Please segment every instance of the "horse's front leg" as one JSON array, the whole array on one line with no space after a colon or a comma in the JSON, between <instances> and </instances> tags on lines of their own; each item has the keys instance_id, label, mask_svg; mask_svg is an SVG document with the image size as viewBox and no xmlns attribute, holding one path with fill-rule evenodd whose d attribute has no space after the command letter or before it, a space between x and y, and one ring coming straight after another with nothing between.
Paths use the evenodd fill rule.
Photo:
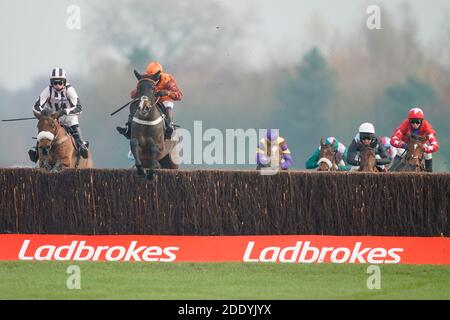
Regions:
<instances>
[{"instance_id":1,"label":"horse's front leg","mask_svg":"<svg viewBox=\"0 0 450 320\"><path fill-rule=\"evenodd\" d=\"M149 170L147 174L147 178L148 180L152 180L154 179L155 171L153 170L158 169L161 167L159 161L157 161L158 154L160 153L160 148L155 144L151 144L149 148L150 148L150 166Z\"/></svg>"},{"instance_id":2,"label":"horse's front leg","mask_svg":"<svg viewBox=\"0 0 450 320\"><path fill-rule=\"evenodd\" d=\"M48 171L51 171L52 167L49 162L48 158L47 157L43 159L41 157L40 161L39 159L40 163L39 167L44 169Z\"/></svg>"},{"instance_id":3,"label":"horse's front leg","mask_svg":"<svg viewBox=\"0 0 450 320\"><path fill-rule=\"evenodd\" d=\"M138 175L143 176L141 175L145 175L145 172L142 165L141 158L141 148L139 145L138 139L134 138L130 139L130 148L132 153L135 160L135 167L136 165Z\"/></svg>"},{"instance_id":4,"label":"horse's front leg","mask_svg":"<svg viewBox=\"0 0 450 320\"><path fill-rule=\"evenodd\" d=\"M50 171L52 173L56 173L62 170L62 164L60 160L58 159L53 166Z\"/></svg>"}]
</instances>

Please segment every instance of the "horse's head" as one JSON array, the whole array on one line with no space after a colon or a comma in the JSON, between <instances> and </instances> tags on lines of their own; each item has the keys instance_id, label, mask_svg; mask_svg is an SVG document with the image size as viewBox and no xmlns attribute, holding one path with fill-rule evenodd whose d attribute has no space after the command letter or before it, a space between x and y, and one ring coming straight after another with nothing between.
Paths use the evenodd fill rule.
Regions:
<instances>
[{"instance_id":1,"label":"horse's head","mask_svg":"<svg viewBox=\"0 0 450 320\"><path fill-rule=\"evenodd\" d=\"M38 131L37 139L38 143L38 148L44 156L47 156L56 138L57 133L59 126L59 113L52 113L52 111L48 109L44 109L41 114L37 116L39 121L37 125Z\"/></svg>"},{"instance_id":2,"label":"horse's head","mask_svg":"<svg viewBox=\"0 0 450 320\"><path fill-rule=\"evenodd\" d=\"M366 145L360 142L359 141L357 148L359 152L360 163L360 167L359 171L368 172L377 172L376 165L376 154L375 149L374 147L370 145Z\"/></svg>"},{"instance_id":3,"label":"horse's head","mask_svg":"<svg viewBox=\"0 0 450 320\"><path fill-rule=\"evenodd\" d=\"M140 111L144 114L147 114L157 102L157 99L155 95L155 90L156 82L151 77L147 75L143 75L139 74L135 69L134 71L135 76L138 80L137 91L137 98L140 99L139 106Z\"/></svg>"},{"instance_id":4,"label":"horse's head","mask_svg":"<svg viewBox=\"0 0 450 320\"><path fill-rule=\"evenodd\" d=\"M423 143L426 139L426 136L418 136L414 134L409 134L409 132L407 136L408 142L408 148L406 158L407 162L411 165L418 169L422 166L422 161L424 157L424 148Z\"/></svg>"},{"instance_id":5,"label":"horse's head","mask_svg":"<svg viewBox=\"0 0 450 320\"><path fill-rule=\"evenodd\" d=\"M332 145L326 145L323 138L321 138L320 143L320 151L318 165L319 163L318 171L332 171L336 170L335 157L334 153L334 149Z\"/></svg>"}]
</instances>

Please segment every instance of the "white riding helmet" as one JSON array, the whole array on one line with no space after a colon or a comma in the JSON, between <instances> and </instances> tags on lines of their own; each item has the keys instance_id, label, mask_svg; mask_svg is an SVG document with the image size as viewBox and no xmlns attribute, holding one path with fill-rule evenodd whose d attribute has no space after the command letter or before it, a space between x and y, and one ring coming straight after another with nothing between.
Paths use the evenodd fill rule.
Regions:
<instances>
[{"instance_id":1,"label":"white riding helmet","mask_svg":"<svg viewBox=\"0 0 450 320\"><path fill-rule=\"evenodd\" d=\"M368 123L364 123L360 125L359 129L359 133L368 133L375 134L375 129L373 125L374 124Z\"/></svg>"},{"instance_id":2,"label":"white riding helmet","mask_svg":"<svg viewBox=\"0 0 450 320\"><path fill-rule=\"evenodd\" d=\"M66 73L64 69L56 67L58 68L52 68L52 72L50 76L50 80L57 79L62 79L66 80L67 78L67 77Z\"/></svg>"}]
</instances>

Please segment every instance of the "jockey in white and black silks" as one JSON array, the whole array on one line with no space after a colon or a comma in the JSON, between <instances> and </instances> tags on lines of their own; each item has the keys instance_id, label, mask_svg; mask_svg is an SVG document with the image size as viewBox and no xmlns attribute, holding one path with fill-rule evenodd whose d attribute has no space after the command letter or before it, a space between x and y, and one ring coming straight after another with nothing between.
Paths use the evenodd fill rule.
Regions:
<instances>
[{"instance_id":1,"label":"jockey in white and black silks","mask_svg":"<svg viewBox=\"0 0 450 320\"><path fill-rule=\"evenodd\" d=\"M82 138L79 126L79 116L83 110L78 96L75 90L67 81L67 76L65 70L61 68L54 68L51 73L50 78L50 85L45 88L41 93L33 108L33 113L37 118L44 109L49 109L53 112L58 112L60 115L60 123L64 125L73 137L75 141L80 154L84 158L88 158L88 148ZM36 149L33 148L29 150L30 161L37 162L38 158L38 153Z\"/></svg>"},{"instance_id":2,"label":"jockey in white and black silks","mask_svg":"<svg viewBox=\"0 0 450 320\"><path fill-rule=\"evenodd\" d=\"M359 149L359 144L372 147L375 151L376 163L377 168L381 171L387 171L385 166L390 164L392 160L387 153L383 145L380 140L375 134L375 129L372 123L364 123L360 125L358 133L352 141L348 149L347 154L347 163L353 166L352 170L359 168L360 164Z\"/></svg>"}]
</instances>

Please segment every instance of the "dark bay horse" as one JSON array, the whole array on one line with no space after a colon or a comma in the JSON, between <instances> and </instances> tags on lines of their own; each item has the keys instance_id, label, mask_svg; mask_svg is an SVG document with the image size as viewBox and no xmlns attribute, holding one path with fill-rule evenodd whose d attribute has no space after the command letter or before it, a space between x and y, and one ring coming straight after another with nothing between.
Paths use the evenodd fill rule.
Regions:
<instances>
[{"instance_id":1,"label":"dark bay horse","mask_svg":"<svg viewBox=\"0 0 450 320\"><path fill-rule=\"evenodd\" d=\"M164 122L165 116L158 104L158 99L155 95L155 87L156 83L146 75L141 75L136 71L133 72L138 80L137 91L137 101L133 102L139 107L133 106L137 110L134 115L131 126L131 131L130 148L135 160L135 166L139 175L145 175L148 168L147 177L150 181L154 178L155 170L161 168L174 169L178 169L178 165L172 160L171 152L178 141L170 140L165 140L165 133Z\"/></svg>"},{"instance_id":2,"label":"dark bay horse","mask_svg":"<svg viewBox=\"0 0 450 320\"><path fill-rule=\"evenodd\" d=\"M82 158L76 148L76 144L72 137L59 122L58 113L53 113L49 110L44 110L38 117L38 123L37 148L39 155L39 167L51 172L56 172L66 168L92 168L93 164L90 151L87 159Z\"/></svg>"}]
</instances>

